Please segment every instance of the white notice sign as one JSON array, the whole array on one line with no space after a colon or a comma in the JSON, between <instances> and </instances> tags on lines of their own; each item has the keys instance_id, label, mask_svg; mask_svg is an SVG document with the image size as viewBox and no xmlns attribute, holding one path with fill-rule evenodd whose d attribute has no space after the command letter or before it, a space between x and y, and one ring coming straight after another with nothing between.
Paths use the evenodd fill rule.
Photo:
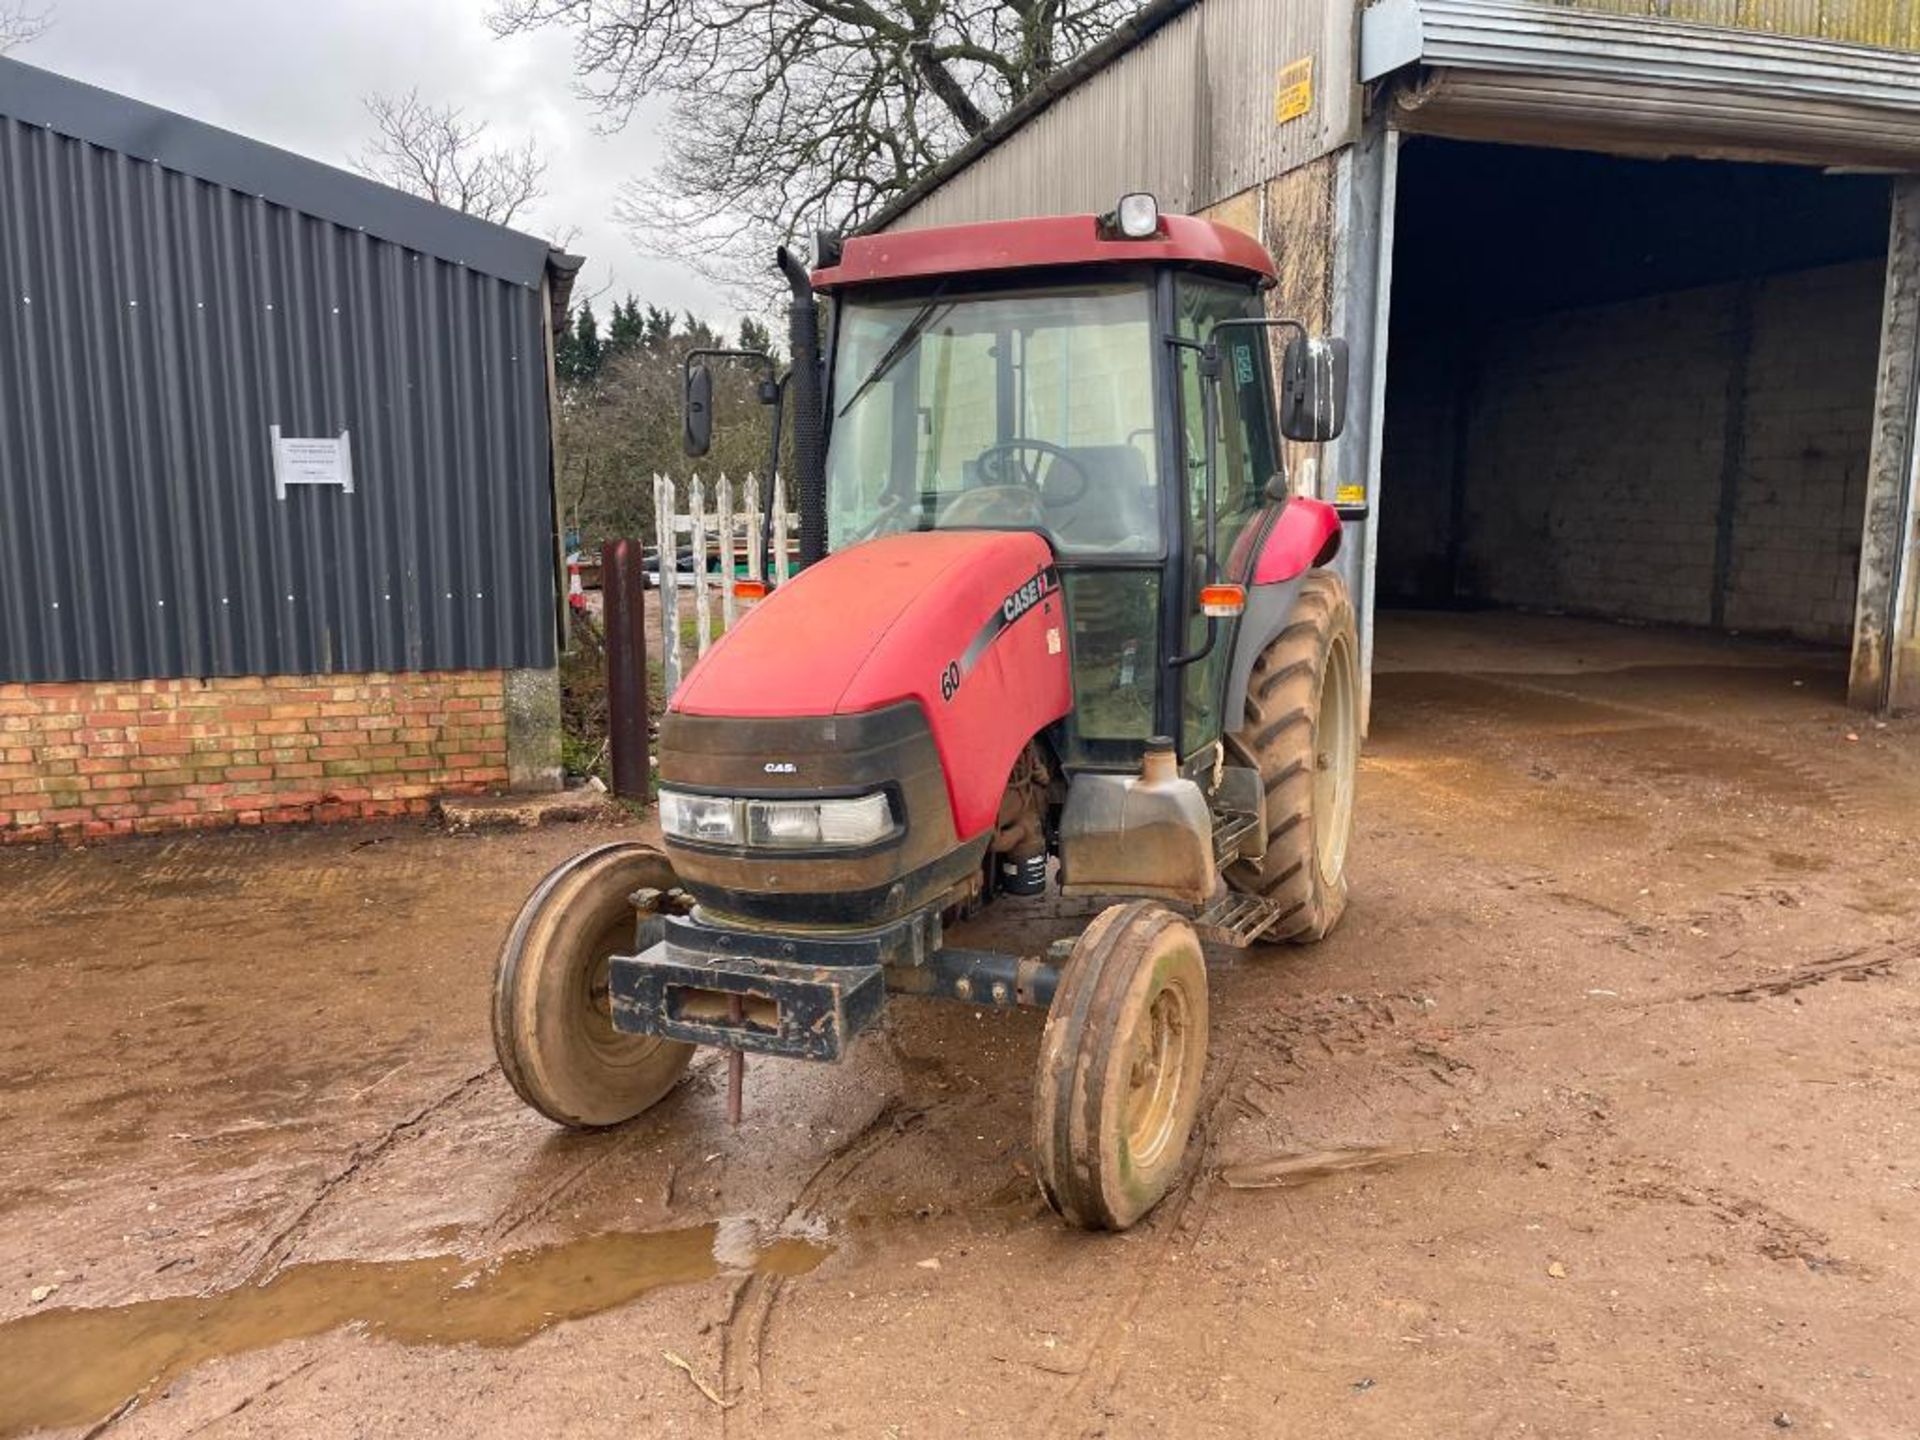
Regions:
<instances>
[{"instance_id":1,"label":"white notice sign","mask_svg":"<svg viewBox=\"0 0 1920 1440\"><path fill-rule=\"evenodd\" d=\"M349 494L354 490L350 437L349 432L343 431L335 438L282 437L279 425L271 426L276 497L284 501L290 485L311 485L334 486Z\"/></svg>"}]
</instances>

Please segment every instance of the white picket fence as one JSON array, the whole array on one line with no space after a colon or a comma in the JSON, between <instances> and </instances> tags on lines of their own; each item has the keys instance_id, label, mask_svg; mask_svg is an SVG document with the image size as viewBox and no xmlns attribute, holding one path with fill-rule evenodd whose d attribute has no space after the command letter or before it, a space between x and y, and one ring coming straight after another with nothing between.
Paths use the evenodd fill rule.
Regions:
<instances>
[{"instance_id":1,"label":"white picket fence","mask_svg":"<svg viewBox=\"0 0 1920 1440\"><path fill-rule=\"evenodd\" d=\"M690 601L695 621L695 659L705 655L715 637L733 624L738 603L733 584L743 559L746 579L764 575L762 489L760 479L750 472L738 487L724 472L710 482L696 475L683 481L658 473L653 475L656 533L660 538L658 576L666 694L672 696L689 667L682 659L681 612L683 594ZM777 474L769 485L774 555L769 584L782 584L791 576L797 521L788 504L786 480ZM692 574L680 574L681 537L685 538ZM709 574L709 562L717 557L717 574Z\"/></svg>"}]
</instances>

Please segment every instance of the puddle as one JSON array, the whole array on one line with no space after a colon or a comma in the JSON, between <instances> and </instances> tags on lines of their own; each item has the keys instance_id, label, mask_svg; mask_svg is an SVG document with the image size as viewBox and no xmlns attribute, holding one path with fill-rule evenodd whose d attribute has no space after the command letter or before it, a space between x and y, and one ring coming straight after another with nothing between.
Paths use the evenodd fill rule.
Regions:
<instances>
[{"instance_id":1,"label":"puddle","mask_svg":"<svg viewBox=\"0 0 1920 1440\"><path fill-rule=\"evenodd\" d=\"M205 1362L356 1324L363 1332L405 1344L512 1346L555 1323L604 1312L657 1288L706 1280L731 1270L790 1276L809 1272L829 1254L828 1247L804 1239L782 1238L743 1253L729 1231L728 1265L715 1258L721 1226L709 1225L680 1231L608 1234L480 1261L449 1255L394 1262L327 1262L289 1267L264 1286L249 1285L209 1296L159 1299L112 1307L38 1311L0 1326L0 1437L97 1421L138 1393L155 1391Z\"/></svg>"},{"instance_id":2,"label":"puddle","mask_svg":"<svg viewBox=\"0 0 1920 1440\"><path fill-rule=\"evenodd\" d=\"M1290 1154L1226 1165L1219 1172L1222 1182L1233 1189L1275 1188L1299 1185L1345 1172L1389 1167L1430 1152L1406 1147L1357 1147Z\"/></svg>"}]
</instances>

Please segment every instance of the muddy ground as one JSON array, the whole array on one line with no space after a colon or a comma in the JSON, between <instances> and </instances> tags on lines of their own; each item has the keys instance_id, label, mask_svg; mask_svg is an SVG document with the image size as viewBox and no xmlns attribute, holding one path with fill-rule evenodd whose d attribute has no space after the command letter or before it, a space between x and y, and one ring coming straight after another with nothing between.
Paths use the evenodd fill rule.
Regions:
<instances>
[{"instance_id":1,"label":"muddy ground","mask_svg":"<svg viewBox=\"0 0 1920 1440\"><path fill-rule=\"evenodd\" d=\"M1712 1436L1920 1434L1920 731L1845 713L1832 658L1550 620L1418 620L1385 629L1347 922L1320 947L1216 957L1209 1097L1188 1180L1148 1224L1121 1238L1071 1234L1047 1215L1025 1164L1038 1017L902 1003L842 1068L755 1062L742 1129L725 1128L722 1071L708 1058L659 1110L619 1133L564 1135L520 1107L491 1062L486 999L494 947L517 905L546 866L611 831L571 829L459 839L412 826L221 837L0 856L0 1437L40 1425L115 1436L258 1435ZM1050 901L1019 918L1034 943L1084 921Z\"/></svg>"}]
</instances>

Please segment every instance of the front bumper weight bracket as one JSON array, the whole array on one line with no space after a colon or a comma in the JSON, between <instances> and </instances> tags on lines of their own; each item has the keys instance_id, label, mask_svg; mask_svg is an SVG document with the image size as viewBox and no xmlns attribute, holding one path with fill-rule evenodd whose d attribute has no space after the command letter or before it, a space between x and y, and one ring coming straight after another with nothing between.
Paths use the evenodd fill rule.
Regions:
<instances>
[{"instance_id":1,"label":"front bumper weight bracket","mask_svg":"<svg viewBox=\"0 0 1920 1440\"><path fill-rule=\"evenodd\" d=\"M801 962L690 952L673 943L674 926L669 925L669 939L636 955L611 958L610 997L614 1027L624 1033L657 1035L691 1043L808 1060L841 1060L850 1041L878 1016L886 998L883 974L879 964L812 965Z\"/></svg>"}]
</instances>

